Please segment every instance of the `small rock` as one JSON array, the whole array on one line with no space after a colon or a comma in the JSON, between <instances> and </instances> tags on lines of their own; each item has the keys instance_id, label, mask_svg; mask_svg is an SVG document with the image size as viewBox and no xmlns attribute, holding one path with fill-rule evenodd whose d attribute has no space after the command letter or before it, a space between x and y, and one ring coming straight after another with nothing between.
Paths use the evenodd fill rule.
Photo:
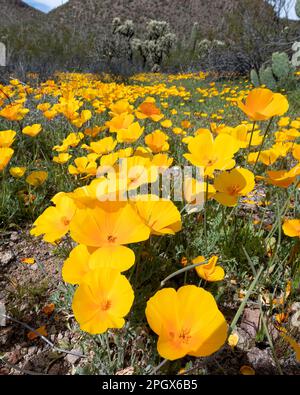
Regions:
<instances>
[{"instance_id":1,"label":"small rock","mask_svg":"<svg viewBox=\"0 0 300 395\"><path fill-rule=\"evenodd\" d=\"M296 328L300 328L300 309L299 311L295 312L292 317L291 320L291 325Z\"/></svg>"},{"instance_id":2,"label":"small rock","mask_svg":"<svg viewBox=\"0 0 300 395\"><path fill-rule=\"evenodd\" d=\"M4 303L0 301L0 327L5 327L6 325L6 319L5 314L6 316L6 310L5 305Z\"/></svg>"},{"instance_id":3,"label":"small rock","mask_svg":"<svg viewBox=\"0 0 300 395\"><path fill-rule=\"evenodd\" d=\"M262 350L256 347L253 347L247 354L247 358L250 365L254 368L257 373L266 374L275 374L276 372L275 364L272 357L270 349L266 349Z\"/></svg>"},{"instance_id":4,"label":"small rock","mask_svg":"<svg viewBox=\"0 0 300 395\"><path fill-rule=\"evenodd\" d=\"M11 331L12 328L10 327L6 327L8 328L1 329L0 332L0 345L4 346L4 345L8 343L9 338Z\"/></svg>"},{"instance_id":5,"label":"small rock","mask_svg":"<svg viewBox=\"0 0 300 395\"><path fill-rule=\"evenodd\" d=\"M291 311L294 312L300 311L300 302L294 302L291 307Z\"/></svg>"},{"instance_id":6,"label":"small rock","mask_svg":"<svg viewBox=\"0 0 300 395\"><path fill-rule=\"evenodd\" d=\"M249 336L249 334L242 329L241 328L237 328L238 338L239 336L238 343L236 346L237 349L245 352L246 351L251 349L255 344L255 339Z\"/></svg>"},{"instance_id":7,"label":"small rock","mask_svg":"<svg viewBox=\"0 0 300 395\"><path fill-rule=\"evenodd\" d=\"M67 354L66 359L70 364L75 364L80 358L80 357L75 355L69 354ZM81 352L81 351L77 349L73 349L72 352L74 352L75 354L75 352L80 354Z\"/></svg>"},{"instance_id":8,"label":"small rock","mask_svg":"<svg viewBox=\"0 0 300 395\"><path fill-rule=\"evenodd\" d=\"M27 354L30 356L37 353L37 347L33 346L32 346L28 348L28 350Z\"/></svg>"},{"instance_id":9,"label":"small rock","mask_svg":"<svg viewBox=\"0 0 300 395\"><path fill-rule=\"evenodd\" d=\"M10 263L13 260L14 256L12 252L10 251L4 251L6 252L2 252L0 256L0 262L2 265L6 265Z\"/></svg>"},{"instance_id":10,"label":"small rock","mask_svg":"<svg viewBox=\"0 0 300 395\"><path fill-rule=\"evenodd\" d=\"M22 356L20 352L20 350L15 350L9 354L8 360L11 364L15 365L16 364L21 360Z\"/></svg>"},{"instance_id":11,"label":"small rock","mask_svg":"<svg viewBox=\"0 0 300 395\"><path fill-rule=\"evenodd\" d=\"M12 232L10 238L11 241L15 241L19 239L19 236L17 232Z\"/></svg>"},{"instance_id":12,"label":"small rock","mask_svg":"<svg viewBox=\"0 0 300 395\"><path fill-rule=\"evenodd\" d=\"M62 333L59 333L57 337L58 340L62 340L63 338L63 337Z\"/></svg>"},{"instance_id":13,"label":"small rock","mask_svg":"<svg viewBox=\"0 0 300 395\"><path fill-rule=\"evenodd\" d=\"M251 308L245 308L240 327L251 337L255 337L259 328L260 312L260 310L256 308L255 309Z\"/></svg>"},{"instance_id":14,"label":"small rock","mask_svg":"<svg viewBox=\"0 0 300 395\"><path fill-rule=\"evenodd\" d=\"M133 375L134 373L134 369L133 367L129 367L127 368L126 368L117 372L116 371L116 375Z\"/></svg>"}]
</instances>

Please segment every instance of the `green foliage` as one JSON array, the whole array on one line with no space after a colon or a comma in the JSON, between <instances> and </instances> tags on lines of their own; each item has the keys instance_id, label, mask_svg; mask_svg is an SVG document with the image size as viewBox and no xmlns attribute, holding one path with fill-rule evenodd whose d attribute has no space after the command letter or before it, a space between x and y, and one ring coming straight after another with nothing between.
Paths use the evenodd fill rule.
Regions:
<instances>
[{"instance_id":1,"label":"green foliage","mask_svg":"<svg viewBox=\"0 0 300 395\"><path fill-rule=\"evenodd\" d=\"M255 87L258 87L260 84L259 76L256 70L252 69L250 73L250 78L252 82Z\"/></svg>"},{"instance_id":2,"label":"green foliage","mask_svg":"<svg viewBox=\"0 0 300 395\"><path fill-rule=\"evenodd\" d=\"M300 19L300 0L296 0L295 9L296 14Z\"/></svg>"},{"instance_id":3,"label":"green foliage","mask_svg":"<svg viewBox=\"0 0 300 395\"><path fill-rule=\"evenodd\" d=\"M159 71L164 60L166 58L170 55L171 50L175 44L176 38L175 34L171 32L169 23L162 21L157 21L151 20L146 27L146 37L144 40L139 39L135 40L132 44L135 52L140 54L143 60L143 67L147 66L154 72Z\"/></svg>"},{"instance_id":4,"label":"green foliage","mask_svg":"<svg viewBox=\"0 0 300 395\"><path fill-rule=\"evenodd\" d=\"M259 70L259 74L254 70L251 71L250 76L252 82L254 86L265 85L270 89L275 90L280 90L284 89L288 90L292 90L296 88L296 80L294 74L295 69L290 60L288 56L285 52L276 52L272 54L271 64L267 66L262 66Z\"/></svg>"},{"instance_id":5,"label":"green foliage","mask_svg":"<svg viewBox=\"0 0 300 395\"><path fill-rule=\"evenodd\" d=\"M192 53L194 53L196 49L197 44L199 37L199 24L195 22L192 28L190 37L189 42L189 48Z\"/></svg>"},{"instance_id":6,"label":"green foliage","mask_svg":"<svg viewBox=\"0 0 300 395\"><path fill-rule=\"evenodd\" d=\"M268 67L260 69L259 75L261 83L261 84L266 85L269 89L274 90L276 90L277 86L276 81L273 74L272 68L269 65Z\"/></svg>"},{"instance_id":7,"label":"green foliage","mask_svg":"<svg viewBox=\"0 0 300 395\"><path fill-rule=\"evenodd\" d=\"M272 56L272 70L274 74L279 80L287 78L289 75L293 70L291 63L288 56L285 52L274 52Z\"/></svg>"}]
</instances>

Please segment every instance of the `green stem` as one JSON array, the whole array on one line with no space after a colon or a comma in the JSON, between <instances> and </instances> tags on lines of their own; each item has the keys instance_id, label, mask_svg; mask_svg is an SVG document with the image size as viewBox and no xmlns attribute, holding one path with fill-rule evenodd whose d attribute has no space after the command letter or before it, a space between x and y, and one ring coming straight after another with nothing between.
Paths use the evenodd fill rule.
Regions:
<instances>
[{"instance_id":1,"label":"green stem","mask_svg":"<svg viewBox=\"0 0 300 395\"><path fill-rule=\"evenodd\" d=\"M230 335L235 328L238 321L240 317L243 312L248 300L258 281L265 267L261 266L255 277L250 286L248 291L243 300L233 320L230 326L228 335Z\"/></svg>"},{"instance_id":2,"label":"green stem","mask_svg":"<svg viewBox=\"0 0 300 395\"><path fill-rule=\"evenodd\" d=\"M251 145L253 138L254 133L256 124L256 121L254 121L253 126L251 133L250 139L248 147L248 154L250 153Z\"/></svg>"},{"instance_id":3,"label":"green stem","mask_svg":"<svg viewBox=\"0 0 300 395\"><path fill-rule=\"evenodd\" d=\"M186 272L195 268L199 266L201 266L207 263L207 260L204 260L206 261L197 264L186 266L186 267L175 272L170 275L164 279L161 283L161 287L163 287L167 281L168 281L172 278L178 275Z\"/></svg>"},{"instance_id":4,"label":"green stem","mask_svg":"<svg viewBox=\"0 0 300 395\"><path fill-rule=\"evenodd\" d=\"M271 127L273 119L273 117L272 117L269 122L264 134L262 142L260 146L260 147L255 163L253 168L253 172L254 172L259 159L261 153L266 139L269 131Z\"/></svg>"},{"instance_id":5,"label":"green stem","mask_svg":"<svg viewBox=\"0 0 300 395\"><path fill-rule=\"evenodd\" d=\"M150 374L150 375L154 375L158 373L157 372L169 361L166 359L164 359L158 366L154 368Z\"/></svg>"},{"instance_id":6,"label":"green stem","mask_svg":"<svg viewBox=\"0 0 300 395\"><path fill-rule=\"evenodd\" d=\"M206 189L205 194L204 211L204 232L205 246L205 250L207 254L207 246L208 242L207 237L207 218L208 200L208 192L209 186L208 175L206 178Z\"/></svg>"}]
</instances>

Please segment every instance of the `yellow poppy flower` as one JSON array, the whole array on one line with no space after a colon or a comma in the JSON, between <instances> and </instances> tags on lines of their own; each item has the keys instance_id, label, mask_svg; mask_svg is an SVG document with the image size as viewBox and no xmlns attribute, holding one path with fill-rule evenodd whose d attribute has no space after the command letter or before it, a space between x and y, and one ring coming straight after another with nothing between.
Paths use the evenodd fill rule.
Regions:
<instances>
[{"instance_id":1,"label":"yellow poppy flower","mask_svg":"<svg viewBox=\"0 0 300 395\"><path fill-rule=\"evenodd\" d=\"M148 118L156 122L160 121L164 116L156 105L155 103L155 99L151 98L148 98L137 108L136 115L138 119L146 119Z\"/></svg>"},{"instance_id":2,"label":"yellow poppy flower","mask_svg":"<svg viewBox=\"0 0 300 395\"><path fill-rule=\"evenodd\" d=\"M168 169L172 164L174 160L173 158L168 157L168 155L166 154L157 154L153 156L152 161L152 165L157 167L159 173L164 173L164 171Z\"/></svg>"},{"instance_id":3,"label":"yellow poppy flower","mask_svg":"<svg viewBox=\"0 0 300 395\"><path fill-rule=\"evenodd\" d=\"M288 171L287 170L269 171L267 173L266 182L269 184L285 188L288 188L296 179L296 177L300 175L300 165L298 164L293 168Z\"/></svg>"},{"instance_id":4,"label":"yellow poppy flower","mask_svg":"<svg viewBox=\"0 0 300 395\"><path fill-rule=\"evenodd\" d=\"M41 132L42 128L43 127L39 124L33 124L35 125L28 126L24 128L23 127L22 133L31 137L35 137L36 136Z\"/></svg>"},{"instance_id":5,"label":"yellow poppy flower","mask_svg":"<svg viewBox=\"0 0 300 395\"><path fill-rule=\"evenodd\" d=\"M189 153L183 156L195 166L203 167L205 175L212 176L215 170L225 170L233 168L235 164L235 160L233 158L234 154L239 150L239 146L234 138L226 134L219 134L214 140L212 134L201 134L193 138L188 145Z\"/></svg>"},{"instance_id":6,"label":"yellow poppy flower","mask_svg":"<svg viewBox=\"0 0 300 395\"><path fill-rule=\"evenodd\" d=\"M293 153L292 151L293 156L296 160L300 162L300 144L296 144L293 149Z\"/></svg>"},{"instance_id":7,"label":"yellow poppy flower","mask_svg":"<svg viewBox=\"0 0 300 395\"><path fill-rule=\"evenodd\" d=\"M10 148L14 141L16 136L16 132L12 130L8 130L6 131L0 131L0 148Z\"/></svg>"},{"instance_id":8,"label":"yellow poppy flower","mask_svg":"<svg viewBox=\"0 0 300 395\"><path fill-rule=\"evenodd\" d=\"M179 212L177 208L173 202L169 200L160 199L154 195L139 195L135 200L135 205L139 214L144 221L147 226L151 229L151 233L156 235L171 234L173 235L177 232L181 230L181 217Z\"/></svg>"},{"instance_id":9,"label":"yellow poppy flower","mask_svg":"<svg viewBox=\"0 0 300 395\"><path fill-rule=\"evenodd\" d=\"M288 111L289 105L288 101L284 95L277 93L273 93L271 90L263 88L256 88L251 91L246 98L245 103L238 101L238 106L251 120L256 121L260 121L267 120L275 116L280 116L284 114Z\"/></svg>"},{"instance_id":10,"label":"yellow poppy flower","mask_svg":"<svg viewBox=\"0 0 300 395\"><path fill-rule=\"evenodd\" d=\"M115 247L132 243L136 243L148 239L150 234L150 230L144 223L131 204L126 202L100 202L93 208L78 209L71 223L71 237L78 243L93 247Z\"/></svg>"},{"instance_id":11,"label":"yellow poppy flower","mask_svg":"<svg viewBox=\"0 0 300 395\"><path fill-rule=\"evenodd\" d=\"M21 104L13 103L8 105L0 111L0 117L6 118L7 120L12 121L21 121L29 111L29 109L24 108Z\"/></svg>"},{"instance_id":12,"label":"yellow poppy flower","mask_svg":"<svg viewBox=\"0 0 300 395\"><path fill-rule=\"evenodd\" d=\"M255 181L254 174L250 171L246 169L241 168L237 168L227 172L223 172L219 174L216 178L214 182L214 186L217 192L213 198L223 205L231 207L237 205L239 196L246 196L254 189L255 185Z\"/></svg>"},{"instance_id":13,"label":"yellow poppy flower","mask_svg":"<svg viewBox=\"0 0 300 395\"><path fill-rule=\"evenodd\" d=\"M117 141L121 143L132 143L136 141L140 138L144 131L144 127L141 127L139 123L135 122L130 125L127 129L122 129L117 132Z\"/></svg>"},{"instance_id":14,"label":"yellow poppy flower","mask_svg":"<svg viewBox=\"0 0 300 395\"><path fill-rule=\"evenodd\" d=\"M122 180L127 183L127 190L129 191L134 190L143 185L155 182L158 177L158 170L156 166L152 166L151 160L149 158L135 155L135 156L128 158L122 159L119 168L119 173L120 181Z\"/></svg>"},{"instance_id":15,"label":"yellow poppy flower","mask_svg":"<svg viewBox=\"0 0 300 395\"><path fill-rule=\"evenodd\" d=\"M73 165L69 165L68 170L71 175L75 175L86 174L90 176L96 175L97 170L97 166L96 162L92 161L92 162L86 157L79 157L74 160L75 166Z\"/></svg>"},{"instance_id":16,"label":"yellow poppy flower","mask_svg":"<svg viewBox=\"0 0 300 395\"><path fill-rule=\"evenodd\" d=\"M126 322L123 317L128 314L132 306L134 298L134 293L128 280L117 270L109 268L99 268L92 271L86 275L75 292L72 306L75 318L79 322L81 330L93 334L99 334L103 333L110 328L122 328Z\"/></svg>"},{"instance_id":17,"label":"yellow poppy flower","mask_svg":"<svg viewBox=\"0 0 300 395\"><path fill-rule=\"evenodd\" d=\"M253 152L248 155L247 159L248 163L253 164L257 163L255 162L260 162L266 165L267 166L271 165L276 162L279 157L279 155L278 151L271 148L267 150L265 150L260 152Z\"/></svg>"},{"instance_id":18,"label":"yellow poppy flower","mask_svg":"<svg viewBox=\"0 0 300 395\"><path fill-rule=\"evenodd\" d=\"M160 122L161 126L165 128L169 128L172 127L172 121L168 119L165 120Z\"/></svg>"},{"instance_id":19,"label":"yellow poppy flower","mask_svg":"<svg viewBox=\"0 0 300 395\"><path fill-rule=\"evenodd\" d=\"M284 232L284 234L290 237L300 237L300 219L292 219L290 220L286 220L283 225L282 228Z\"/></svg>"},{"instance_id":20,"label":"yellow poppy flower","mask_svg":"<svg viewBox=\"0 0 300 395\"><path fill-rule=\"evenodd\" d=\"M168 151L169 149L169 145L167 141L169 138L167 135L160 130L155 130L155 131L149 134L145 137L145 141L146 145L150 148L153 153L158 153L164 151Z\"/></svg>"},{"instance_id":21,"label":"yellow poppy flower","mask_svg":"<svg viewBox=\"0 0 300 395\"><path fill-rule=\"evenodd\" d=\"M10 174L14 177L17 178L22 178L26 171L26 167L11 167L9 170Z\"/></svg>"},{"instance_id":22,"label":"yellow poppy flower","mask_svg":"<svg viewBox=\"0 0 300 395\"><path fill-rule=\"evenodd\" d=\"M192 285L182 286L177 292L174 289L168 288L158 291L147 303L146 312L146 318L151 328L159 337L157 347L159 353L164 359L173 360L189 355L200 357L208 356L212 354L222 347L226 340L227 334L227 324L223 315L218 309L217 305L212 295L203 289Z\"/></svg>"},{"instance_id":23,"label":"yellow poppy flower","mask_svg":"<svg viewBox=\"0 0 300 395\"><path fill-rule=\"evenodd\" d=\"M131 106L127 100L123 99L124 100L120 100L114 103L109 107L111 111L109 114L113 117L116 116L123 114L131 114L134 108L132 105Z\"/></svg>"},{"instance_id":24,"label":"yellow poppy flower","mask_svg":"<svg viewBox=\"0 0 300 395\"><path fill-rule=\"evenodd\" d=\"M34 223L33 228L30 232L31 235L36 236L44 235L43 240L47 242L52 243L60 239L69 231L70 225L75 213L77 208L72 199L71 199L63 193L59 193L51 200L55 205L48 208L42 213Z\"/></svg>"},{"instance_id":25,"label":"yellow poppy flower","mask_svg":"<svg viewBox=\"0 0 300 395\"><path fill-rule=\"evenodd\" d=\"M35 171L31 173L30 173L26 179L26 182L30 185L36 187L41 186L46 181L48 177L48 173L44 171Z\"/></svg>"},{"instance_id":26,"label":"yellow poppy flower","mask_svg":"<svg viewBox=\"0 0 300 395\"><path fill-rule=\"evenodd\" d=\"M80 284L86 274L90 272L91 268L89 264L89 260L91 255L91 251L84 245L77 245L71 252L69 256L65 261L62 270L62 277L65 282L73 285Z\"/></svg>"},{"instance_id":27,"label":"yellow poppy flower","mask_svg":"<svg viewBox=\"0 0 300 395\"><path fill-rule=\"evenodd\" d=\"M207 281L211 282L220 281L224 279L225 275L224 269L220 266L217 266L218 257L216 256L212 256L207 263L204 264L200 266L195 267L195 269L199 277ZM193 265L194 264L198 264L206 261L205 257L201 256L199 256L192 260Z\"/></svg>"},{"instance_id":28,"label":"yellow poppy flower","mask_svg":"<svg viewBox=\"0 0 300 395\"><path fill-rule=\"evenodd\" d=\"M123 113L121 114L116 116L111 119L110 121L106 122L106 126L109 128L110 132L118 132L119 130L126 129L134 122L134 116L131 114Z\"/></svg>"},{"instance_id":29,"label":"yellow poppy flower","mask_svg":"<svg viewBox=\"0 0 300 395\"><path fill-rule=\"evenodd\" d=\"M91 142L90 147L92 151L100 155L105 154L107 154L114 150L117 144L117 140L116 142L112 137L107 137L95 142Z\"/></svg>"},{"instance_id":30,"label":"yellow poppy flower","mask_svg":"<svg viewBox=\"0 0 300 395\"><path fill-rule=\"evenodd\" d=\"M8 164L12 157L14 153L14 150L10 148L0 148L0 171L3 171L4 169Z\"/></svg>"}]
</instances>

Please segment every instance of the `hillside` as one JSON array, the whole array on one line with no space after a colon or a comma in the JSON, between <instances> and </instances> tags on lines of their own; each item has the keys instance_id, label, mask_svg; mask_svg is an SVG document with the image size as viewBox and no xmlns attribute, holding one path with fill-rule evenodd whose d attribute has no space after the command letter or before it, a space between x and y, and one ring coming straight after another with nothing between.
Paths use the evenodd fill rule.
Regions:
<instances>
[{"instance_id":1,"label":"hillside","mask_svg":"<svg viewBox=\"0 0 300 395\"><path fill-rule=\"evenodd\" d=\"M26 23L31 20L36 20L45 17L43 13L31 7L22 1L18 0L0 0L0 26L16 25L22 23Z\"/></svg>"},{"instance_id":2,"label":"hillside","mask_svg":"<svg viewBox=\"0 0 300 395\"><path fill-rule=\"evenodd\" d=\"M141 31L146 21L152 19L169 21L174 31L183 36L190 34L191 28L194 22L198 22L202 30L206 32L211 29L220 29L225 14L233 9L236 0L216 0L209 2L205 0L114 0L70 0L69 2L52 11L49 15L50 19L56 22L71 25L77 28L92 29L105 33L113 18L118 17L125 19L132 19Z\"/></svg>"}]
</instances>

